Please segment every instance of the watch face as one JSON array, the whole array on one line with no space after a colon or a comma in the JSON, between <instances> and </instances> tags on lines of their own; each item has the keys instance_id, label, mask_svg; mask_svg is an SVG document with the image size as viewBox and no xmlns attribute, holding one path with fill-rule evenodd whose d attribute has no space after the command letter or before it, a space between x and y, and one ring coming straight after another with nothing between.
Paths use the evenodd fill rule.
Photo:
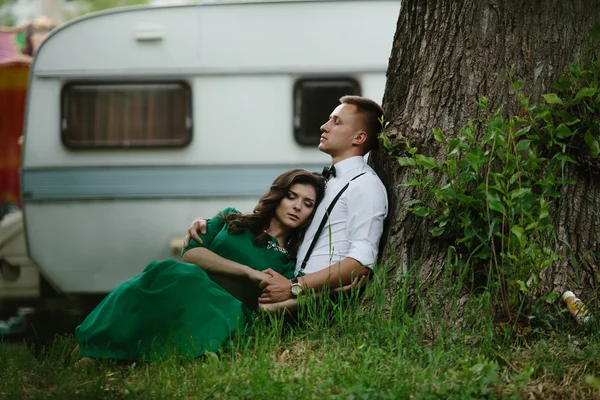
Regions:
<instances>
[{"instance_id":1,"label":"watch face","mask_svg":"<svg viewBox=\"0 0 600 400\"><path fill-rule=\"evenodd\" d=\"M294 296L298 296L302 291L302 289L300 285L294 285L291 287L291 291Z\"/></svg>"}]
</instances>

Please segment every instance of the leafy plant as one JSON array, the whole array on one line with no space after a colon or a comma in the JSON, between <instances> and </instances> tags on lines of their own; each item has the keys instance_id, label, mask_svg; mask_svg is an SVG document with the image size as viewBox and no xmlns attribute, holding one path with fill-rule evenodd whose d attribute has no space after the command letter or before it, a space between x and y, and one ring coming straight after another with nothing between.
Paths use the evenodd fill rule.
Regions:
<instances>
[{"instance_id":1,"label":"leafy plant","mask_svg":"<svg viewBox=\"0 0 600 400\"><path fill-rule=\"evenodd\" d=\"M599 83L600 65L596 62L583 63L578 61L571 64L555 85L553 93L544 94L542 103L531 103L523 91L523 82L513 79L512 72L503 77L513 88L521 111L516 115L505 116L502 107L491 111L487 97L481 96L475 103L484 116L469 121L456 135L447 136L439 129L433 129L434 140L439 143L441 154L439 159L421 153L406 140L406 152L401 152L383 135L383 144L401 166L411 168L414 175L403 185L415 188L416 197L405 204L412 213L429 221L431 236L449 238L461 250L463 266L472 270L473 276L485 276L485 287L497 293L507 314L521 306L526 297L539 294L540 273L560 258L554 249L554 229L549 211L558 206L561 188L575 183L566 173L568 164L577 164L597 170L600 151L600 94Z\"/></svg>"}]
</instances>

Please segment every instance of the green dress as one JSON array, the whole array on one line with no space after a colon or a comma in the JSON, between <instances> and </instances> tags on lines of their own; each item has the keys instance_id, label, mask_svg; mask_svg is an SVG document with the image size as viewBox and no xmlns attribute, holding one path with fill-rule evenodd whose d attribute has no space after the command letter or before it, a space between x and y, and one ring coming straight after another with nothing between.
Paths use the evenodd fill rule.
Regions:
<instances>
[{"instance_id":1,"label":"green dress","mask_svg":"<svg viewBox=\"0 0 600 400\"><path fill-rule=\"evenodd\" d=\"M76 329L76 336L80 349L80 357L86 357L149 361L169 356L193 358L228 347L235 336L247 332L252 320L252 313L243 303L210 279L204 271L196 265L170 259L162 261L151 261L142 273L120 284L98 305ZM240 234L233 235L227 232L226 225L221 217L230 212L240 212L232 208L227 208L207 222L207 233L201 236L203 245L193 241L184 251L200 246L205 247L223 257L259 270L271 268L289 278L293 276L295 261L287 261L287 252L278 246L275 239L265 245L254 243L255 236L248 230Z\"/></svg>"}]
</instances>

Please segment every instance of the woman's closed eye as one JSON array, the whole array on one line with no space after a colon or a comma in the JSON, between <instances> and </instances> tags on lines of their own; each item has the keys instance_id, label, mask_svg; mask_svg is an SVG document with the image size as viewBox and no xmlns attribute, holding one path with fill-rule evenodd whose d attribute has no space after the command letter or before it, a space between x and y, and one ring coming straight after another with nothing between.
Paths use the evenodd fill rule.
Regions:
<instances>
[{"instance_id":1,"label":"woman's closed eye","mask_svg":"<svg viewBox=\"0 0 600 400\"><path fill-rule=\"evenodd\" d=\"M309 209L313 209L315 205L315 199L311 197L307 197L300 195L292 190L291 190L287 192L286 197L287 199L294 200L299 198L303 203L303 205Z\"/></svg>"}]
</instances>

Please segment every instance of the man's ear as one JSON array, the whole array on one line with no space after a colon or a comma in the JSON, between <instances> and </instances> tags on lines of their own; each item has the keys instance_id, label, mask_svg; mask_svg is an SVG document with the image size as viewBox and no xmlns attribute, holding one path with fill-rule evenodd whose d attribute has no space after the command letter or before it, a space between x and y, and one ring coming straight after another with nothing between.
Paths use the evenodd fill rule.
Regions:
<instances>
[{"instance_id":1,"label":"man's ear","mask_svg":"<svg viewBox=\"0 0 600 400\"><path fill-rule=\"evenodd\" d=\"M361 130L356 134L354 139L353 140L352 144L355 145L359 146L365 144L365 143L367 140L368 136L366 132Z\"/></svg>"}]
</instances>

